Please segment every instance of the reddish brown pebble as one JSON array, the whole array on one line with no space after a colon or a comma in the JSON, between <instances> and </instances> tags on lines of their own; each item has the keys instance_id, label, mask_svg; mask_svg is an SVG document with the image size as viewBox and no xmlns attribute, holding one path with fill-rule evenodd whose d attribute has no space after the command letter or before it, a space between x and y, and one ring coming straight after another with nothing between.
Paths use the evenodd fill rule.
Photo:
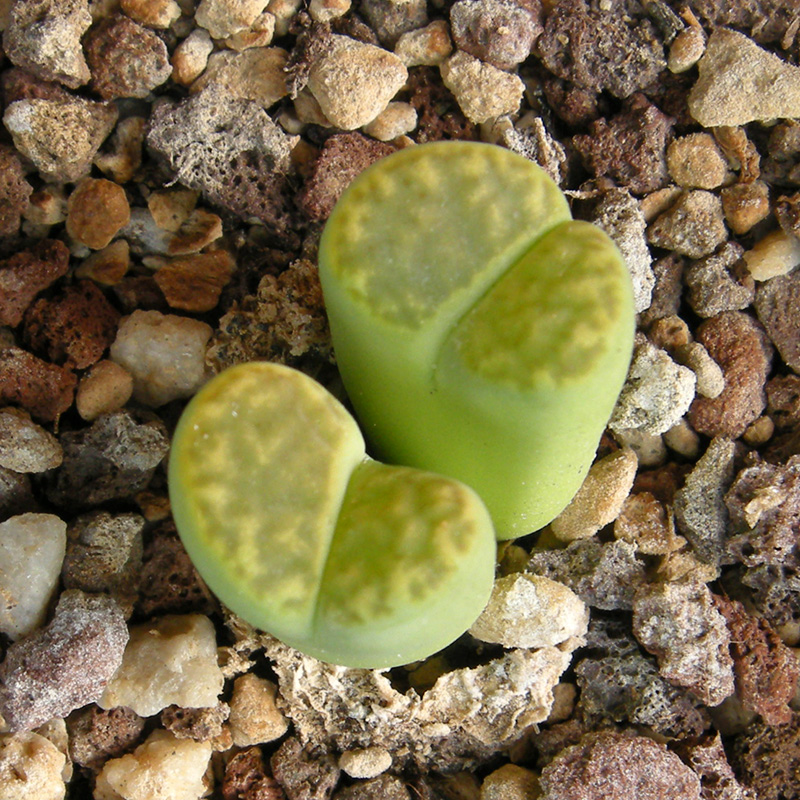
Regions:
<instances>
[{"instance_id":1,"label":"reddish brown pebble","mask_svg":"<svg viewBox=\"0 0 800 800\"><path fill-rule=\"evenodd\" d=\"M42 360L21 348L10 347L0 350L0 404L16 404L27 410L34 417L41 421L52 421L56 419L72 405L77 379L72 371Z\"/></svg>"},{"instance_id":2,"label":"reddish brown pebble","mask_svg":"<svg viewBox=\"0 0 800 800\"><path fill-rule=\"evenodd\" d=\"M342 193L356 176L373 163L394 151L392 146L369 139L358 133L353 132L332 136L326 142L313 168L312 174L305 186L300 199L301 206L310 219L320 221L327 219Z\"/></svg>"},{"instance_id":3,"label":"reddish brown pebble","mask_svg":"<svg viewBox=\"0 0 800 800\"><path fill-rule=\"evenodd\" d=\"M800 372L800 272L793 272L787 275L778 276L759 285L756 292L755 306L759 319L787 365L796 372Z\"/></svg>"},{"instance_id":4,"label":"reddish brown pebble","mask_svg":"<svg viewBox=\"0 0 800 800\"><path fill-rule=\"evenodd\" d=\"M791 721L792 715L789 703L794 697L800 672L800 661L784 643L766 620L748 614L743 605L737 601L715 596L714 603L726 619L731 635L731 648L736 678L736 692L745 707L756 712L770 725L783 725Z\"/></svg>"},{"instance_id":5,"label":"reddish brown pebble","mask_svg":"<svg viewBox=\"0 0 800 800\"><path fill-rule=\"evenodd\" d=\"M662 744L641 736L629 736L610 731L586 734L579 743L560 752L541 773L542 800L650 800L700 800L700 782L696 774Z\"/></svg>"},{"instance_id":6,"label":"reddish brown pebble","mask_svg":"<svg viewBox=\"0 0 800 800\"><path fill-rule=\"evenodd\" d=\"M315 755L305 749L297 738L290 738L285 741L272 757L270 762L274 776L290 798L308 798L329 798L337 784L340 774L335 758L329 754Z\"/></svg>"},{"instance_id":7,"label":"reddish brown pebble","mask_svg":"<svg viewBox=\"0 0 800 800\"><path fill-rule=\"evenodd\" d=\"M39 292L51 285L55 280L65 274L68 267L69 249L61 241L45 239L25 250L21 251L4 261L0 261L0 325L17 326L22 320L25 310Z\"/></svg>"},{"instance_id":8,"label":"reddish brown pebble","mask_svg":"<svg viewBox=\"0 0 800 800\"><path fill-rule=\"evenodd\" d=\"M676 748L684 761L690 766L700 778L704 800L746 800L746 796L730 765L719 733L696 739L688 739L678 744Z\"/></svg>"},{"instance_id":9,"label":"reddish brown pebble","mask_svg":"<svg viewBox=\"0 0 800 800\"><path fill-rule=\"evenodd\" d=\"M232 255L223 249L211 252L192 254L163 260L163 265L156 272L154 278L171 308L194 312L210 311L218 304L220 293L231 277L236 265Z\"/></svg>"},{"instance_id":10,"label":"reddish brown pebble","mask_svg":"<svg viewBox=\"0 0 800 800\"><path fill-rule=\"evenodd\" d=\"M790 430L800 425L800 376L791 374L787 375L779 375L771 379L766 385L767 403L767 410L778 431Z\"/></svg>"},{"instance_id":11,"label":"reddish brown pebble","mask_svg":"<svg viewBox=\"0 0 800 800\"><path fill-rule=\"evenodd\" d=\"M267 769L260 748L252 747L236 754L227 764L222 784L222 794L223 800L285 800L285 795L279 784L267 774Z\"/></svg>"},{"instance_id":12,"label":"reddish brown pebble","mask_svg":"<svg viewBox=\"0 0 800 800\"><path fill-rule=\"evenodd\" d=\"M739 773L741 782L750 789L758 800L785 800L800 797L800 713L795 712L787 725L772 726L764 721L756 721L735 741L732 760Z\"/></svg>"},{"instance_id":13,"label":"reddish brown pebble","mask_svg":"<svg viewBox=\"0 0 800 800\"><path fill-rule=\"evenodd\" d=\"M19 228L22 215L27 208L32 189L31 185L26 181L21 161L13 149L6 145L0 144L0 238L16 234Z\"/></svg>"},{"instance_id":14,"label":"reddish brown pebble","mask_svg":"<svg viewBox=\"0 0 800 800\"><path fill-rule=\"evenodd\" d=\"M758 180L750 183L738 183L722 189L721 193L722 205L726 221L736 235L744 234L769 215L770 209L768 185L762 181Z\"/></svg>"},{"instance_id":15,"label":"reddish brown pebble","mask_svg":"<svg viewBox=\"0 0 800 800\"><path fill-rule=\"evenodd\" d=\"M708 319L699 326L696 337L722 369L725 379L725 388L717 398L697 397L690 408L689 421L696 432L712 437L738 438L765 408L766 398L764 388L772 359L772 349L763 330L756 321L743 312L729 311Z\"/></svg>"},{"instance_id":16,"label":"reddish brown pebble","mask_svg":"<svg viewBox=\"0 0 800 800\"><path fill-rule=\"evenodd\" d=\"M119 238L106 247L91 254L75 271L75 277L80 278L87 278L105 286L113 286L120 282L127 272L130 265L130 253L128 241Z\"/></svg>"},{"instance_id":17,"label":"reddish brown pebble","mask_svg":"<svg viewBox=\"0 0 800 800\"><path fill-rule=\"evenodd\" d=\"M114 237L130 220L130 208L122 187L108 180L87 178L80 182L68 198L66 228L69 236L95 250L106 247Z\"/></svg>"},{"instance_id":18,"label":"reddish brown pebble","mask_svg":"<svg viewBox=\"0 0 800 800\"><path fill-rule=\"evenodd\" d=\"M25 338L32 350L46 354L48 360L72 368L83 369L98 361L114 340L120 315L91 281L82 281L67 287L53 299L38 299L26 312L24 330Z\"/></svg>"},{"instance_id":19,"label":"reddish brown pebble","mask_svg":"<svg viewBox=\"0 0 800 800\"><path fill-rule=\"evenodd\" d=\"M104 710L92 704L72 714L67 720L67 727L69 734L69 756L76 764L98 771L107 759L118 757L131 750L138 744L144 729L144 719L128 708L120 707Z\"/></svg>"}]
</instances>

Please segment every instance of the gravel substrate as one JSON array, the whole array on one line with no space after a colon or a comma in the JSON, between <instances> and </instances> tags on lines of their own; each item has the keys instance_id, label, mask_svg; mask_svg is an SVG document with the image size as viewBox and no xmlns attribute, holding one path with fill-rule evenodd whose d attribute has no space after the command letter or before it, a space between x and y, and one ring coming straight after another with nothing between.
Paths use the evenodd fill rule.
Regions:
<instances>
[{"instance_id":1,"label":"gravel substrate","mask_svg":"<svg viewBox=\"0 0 800 800\"><path fill-rule=\"evenodd\" d=\"M0 798L27 800L561 800L788 800L800 797L800 187L800 17L794 0L269 0L0 0L0 716ZM575 217L597 223L616 241L630 268L638 317L631 370L589 476L571 506L546 530L500 545L495 595L473 632L423 662L385 672L346 669L307 658L227 612L198 577L172 525L165 477L171 435L184 404L214 373L240 362L269 359L300 368L343 398L315 264L320 231L342 191L365 167L399 149L444 139L481 140L511 149L541 165L568 195Z\"/></svg>"}]
</instances>

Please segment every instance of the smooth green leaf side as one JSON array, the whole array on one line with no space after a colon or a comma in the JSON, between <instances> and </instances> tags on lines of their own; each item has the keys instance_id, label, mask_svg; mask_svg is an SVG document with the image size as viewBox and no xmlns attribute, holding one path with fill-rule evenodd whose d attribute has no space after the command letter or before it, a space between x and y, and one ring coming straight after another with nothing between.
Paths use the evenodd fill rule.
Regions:
<instances>
[{"instance_id":1,"label":"smooth green leaf side","mask_svg":"<svg viewBox=\"0 0 800 800\"><path fill-rule=\"evenodd\" d=\"M488 601L493 583L496 548L495 530L485 505L470 488L452 479L410 468L389 466L369 460L356 468L345 497L321 587L315 623L314 649L317 657L354 666L387 667L424 658L451 643L473 623Z\"/></svg>"},{"instance_id":2,"label":"smooth green leaf side","mask_svg":"<svg viewBox=\"0 0 800 800\"><path fill-rule=\"evenodd\" d=\"M170 497L176 526L191 559L212 590L226 605L251 623L291 642L304 640L311 631L320 584L340 508L352 472L365 456L363 438L352 416L324 388L305 375L282 365L261 362L231 367L210 381L189 403L176 428L169 460Z\"/></svg>"}]
</instances>

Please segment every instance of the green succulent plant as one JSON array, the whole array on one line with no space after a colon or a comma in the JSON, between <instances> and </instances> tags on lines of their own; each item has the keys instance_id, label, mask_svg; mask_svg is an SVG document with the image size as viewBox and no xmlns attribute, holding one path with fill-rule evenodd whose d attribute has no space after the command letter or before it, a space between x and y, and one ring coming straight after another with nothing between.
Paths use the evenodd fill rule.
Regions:
<instances>
[{"instance_id":1,"label":"green succulent plant","mask_svg":"<svg viewBox=\"0 0 800 800\"><path fill-rule=\"evenodd\" d=\"M251 363L229 368L206 384L187 405L173 438L169 464L170 499L178 532L196 568L220 600L247 621L318 659L349 666L375 668L393 666L423 658L449 644L469 627L487 603L493 582L496 542L489 513L474 491L456 480L403 466L386 466L367 457L361 431L348 411L318 383L298 371L274 363Z\"/></svg>"},{"instance_id":2,"label":"green succulent plant","mask_svg":"<svg viewBox=\"0 0 800 800\"><path fill-rule=\"evenodd\" d=\"M488 506L499 538L521 536L545 526L565 507L581 485L626 376L633 344L634 310L630 276L619 250L604 232L589 223L572 220L565 196L545 172L528 160L496 146L470 142L446 142L411 147L384 158L361 174L342 195L324 229L319 252L320 275L339 369L365 435L378 459L451 476L474 488Z\"/></svg>"}]
</instances>

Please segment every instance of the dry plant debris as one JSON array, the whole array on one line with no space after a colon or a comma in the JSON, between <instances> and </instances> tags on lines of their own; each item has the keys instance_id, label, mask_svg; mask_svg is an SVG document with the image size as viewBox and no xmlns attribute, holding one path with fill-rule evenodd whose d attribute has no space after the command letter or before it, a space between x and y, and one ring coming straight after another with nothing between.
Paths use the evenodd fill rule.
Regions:
<instances>
[{"instance_id":1,"label":"dry plant debris","mask_svg":"<svg viewBox=\"0 0 800 800\"><path fill-rule=\"evenodd\" d=\"M800 704L796 690L800 641L800 35L795 0L457 0L453 2L362 0L69 0L0 0L0 796L23 800L435 800L598 799L787 800L800 797ZM216 371L248 360L274 360L301 368L341 396L315 260L321 227L352 178L389 152L441 139L489 140L538 162L572 198L574 216L596 222L616 240L630 267L639 315L635 358L590 481L560 524L503 546L495 598L475 631L434 657L390 672L351 671L305 657L227 614L199 579L170 522L164 471L172 429L185 401Z\"/></svg>"}]
</instances>

